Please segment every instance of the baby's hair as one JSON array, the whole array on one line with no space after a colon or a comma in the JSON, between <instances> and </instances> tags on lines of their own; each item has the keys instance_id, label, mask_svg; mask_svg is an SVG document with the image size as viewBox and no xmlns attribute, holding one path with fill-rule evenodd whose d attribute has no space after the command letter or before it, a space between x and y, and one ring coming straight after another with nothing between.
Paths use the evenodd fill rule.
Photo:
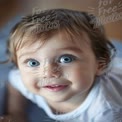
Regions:
<instances>
[{"instance_id":1,"label":"baby's hair","mask_svg":"<svg viewBox=\"0 0 122 122\"><path fill-rule=\"evenodd\" d=\"M51 10L46 10L39 13L34 13L31 15L25 17L18 23L15 26L11 32L8 43L8 50L7 52L9 56L9 60L10 60L15 64L17 65L17 61L16 54L17 51L25 46L28 46L33 44L37 41L45 42L54 35L58 33L63 33L66 38L77 43L78 45L78 39L81 45L83 43L82 38L85 32L88 36L90 40L89 44L90 44L93 51L95 55L96 59L100 61L102 67L104 64L104 68L107 68L112 59L114 55L116 50L113 44L107 39L104 28L100 23L99 26L95 26L97 19L94 15L84 12L74 10L62 9L49 9Z\"/></svg>"}]
</instances>

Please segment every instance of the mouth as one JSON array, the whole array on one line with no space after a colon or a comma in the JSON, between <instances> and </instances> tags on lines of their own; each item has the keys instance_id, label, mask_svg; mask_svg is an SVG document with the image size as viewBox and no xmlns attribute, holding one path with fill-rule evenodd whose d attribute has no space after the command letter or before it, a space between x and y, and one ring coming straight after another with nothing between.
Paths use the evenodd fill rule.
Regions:
<instances>
[{"instance_id":1,"label":"mouth","mask_svg":"<svg viewBox=\"0 0 122 122\"><path fill-rule=\"evenodd\" d=\"M63 85L54 84L50 85L47 85L42 87L50 91L55 92L61 91L68 87L68 85Z\"/></svg>"}]
</instances>

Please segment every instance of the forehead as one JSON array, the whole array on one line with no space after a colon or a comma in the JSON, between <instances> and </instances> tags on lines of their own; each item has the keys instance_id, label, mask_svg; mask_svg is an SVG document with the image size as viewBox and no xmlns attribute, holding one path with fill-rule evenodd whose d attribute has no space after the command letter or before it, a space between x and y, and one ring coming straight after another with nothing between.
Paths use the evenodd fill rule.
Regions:
<instances>
[{"instance_id":1,"label":"forehead","mask_svg":"<svg viewBox=\"0 0 122 122\"><path fill-rule=\"evenodd\" d=\"M17 52L18 55L22 55L21 54L23 55L23 53L27 53L29 54L33 53L37 52L36 53L41 51L41 54L45 54L46 56L46 54L57 53L59 51L63 51L68 50L77 52L81 52L82 51L87 52L87 50L90 50L91 51L90 47L88 43L89 41L88 37L84 35L84 37L80 38L74 38L76 37L71 38L71 36L69 39L69 35L66 35L62 33L58 33L54 35L50 38L46 40L45 39L45 43L40 39L34 43L30 45L25 46L19 50Z\"/></svg>"},{"instance_id":2,"label":"forehead","mask_svg":"<svg viewBox=\"0 0 122 122\"><path fill-rule=\"evenodd\" d=\"M39 36L40 35L35 36L37 35L33 36L34 35L30 36L32 35L28 36L25 36L25 38L23 38L23 43L21 47L20 46L20 50L22 48L30 48L37 49L43 47L45 45L47 46L53 44L51 43L56 44L53 46L57 47L63 45L70 45L68 46L72 45L76 46L80 48L83 46L89 46L87 47L91 46L91 41L88 36L87 33L83 32L82 31L81 35L79 35L67 32L67 31L59 31L51 33L49 32L45 33L41 33L43 34Z\"/></svg>"},{"instance_id":3,"label":"forehead","mask_svg":"<svg viewBox=\"0 0 122 122\"><path fill-rule=\"evenodd\" d=\"M85 32L82 32L80 36L79 37L76 35L72 35L72 36L65 32L65 31L63 32L58 32L54 34L49 38L43 37L43 36L41 37L40 35L40 38L31 37L27 36L25 37L23 42L26 42L23 45L22 49L28 49L30 48L34 50L45 47L45 46L47 47L51 47L49 48L53 47L57 48L63 46L61 47L70 46L74 47L72 46L79 48L83 48L85 46L87 48L91 46L90 42L91 44L91 42L88 36Z\"/></svg>"}]
</instances>

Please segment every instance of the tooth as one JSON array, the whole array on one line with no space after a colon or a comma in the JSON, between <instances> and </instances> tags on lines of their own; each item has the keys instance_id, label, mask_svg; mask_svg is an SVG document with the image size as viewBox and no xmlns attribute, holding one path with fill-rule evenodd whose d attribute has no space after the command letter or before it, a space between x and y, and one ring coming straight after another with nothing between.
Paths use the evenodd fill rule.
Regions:
<instances>
[{"instance_id":1,"label":"tooth","mask_svg":"<svg viewBox=\"0 0 122 122\"><path fill-rule=\"evenodd\" d=\"M52 87L58 87L60 85L52 85Z\"/></svg>"}]
</instances>

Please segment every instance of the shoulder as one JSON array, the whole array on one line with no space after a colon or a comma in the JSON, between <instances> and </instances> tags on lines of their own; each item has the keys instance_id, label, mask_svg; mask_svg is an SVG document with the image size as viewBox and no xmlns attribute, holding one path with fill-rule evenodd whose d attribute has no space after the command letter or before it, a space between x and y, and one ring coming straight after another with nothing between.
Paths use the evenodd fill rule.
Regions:
<instances>
[{"instance_id":1,"label":"shoulder","mask_svg":"<svg viewBox=\"0 0 122 122\"><path fill-rule=\"evenodd\" d=\"M109 73L114 75L114 77L118 77L118 79L122 79L122 58L115 58L112 64L112 67L110 71L111 72Z\"/></svg>"},{"instance_id":2,"label":"shoulder","mask_svg":"<svg viewBox=\"0 0 122 122\"><path fill-rule=\"evenodd\" d=\"M121 122L122 120L122 108L116 109L118 108L113 108L115 109L107 109L104 111L97 114L93 119L95 122L101 122L105 121L106 122L107 119L107 122Z\"/></svg>"},{"instance_id":3,"label":"shoulder","mask_svg":"<svg viewBox=\"0 0 122 122\"><path fill-rule=\"evenodd\" d=\"M110 86L108 87L111 87L112 84L115 88L120 90L121 87L122 89L122 58L115 58L111 64L110 66L110 70L109 68L108 70L105 74L104 73L101 77L106 85L109 84Z\"/></svg>"},{"instance_id":4,"label":"shoulder","mask_svg":"<svg viewBox=\"0 0 122 122\"><path fill-rule=\"evenodd\" d=\"M122 68L114 67L108 72L108 73L102 76L101 77L99 85L100 83L100 89L99 91L101 92L99 92L101 96L102 100L104 100L104 105L109 109L115 110L115 108L119 110L121 108L122 111Z\"/></svg>"},{"instance_id":5,"label":"shoulder","mask_svg":"<svg viewBox=\"0 0 122 122\"><path fill-rule=\"evenodd\" d=\"M110 71L100 77L100 80L98 82L99 88L99 92L97 93L97 97L95 101L94 105L97 105L99 109L96 110L96 114L93 114L97 117L95 118L100 118L104 117L102 118L108 117L109 120L109 116L111 119L113 115L114 116L119 116L122 112L122 69L121 67L117 67L115 66L113 67L112 67ZM94 108L91 109L94 110ZM114 119L116 117L113 118Z\"/></svg>"},{"instance_id":6,"label":"shoulder","mask_svg":"<svg viewBox=\"0 0 122 122\"><path fill-rule=\"evenodd\" d=\"M119 90L119 93L121 90L122 89L122 67L119 67L114 65L110 70L110 71L106 73L106 75L103 76L104 81L104 79L107 86L107 83L110 85L109 87L113 86L114 88ZM122 96L122 94L121 95ZM110 84L111 84L111 85ZM114 90L114 89L113 89ZM122 92L121 93L122 93Z\"/></svg>"}]
</instances>

